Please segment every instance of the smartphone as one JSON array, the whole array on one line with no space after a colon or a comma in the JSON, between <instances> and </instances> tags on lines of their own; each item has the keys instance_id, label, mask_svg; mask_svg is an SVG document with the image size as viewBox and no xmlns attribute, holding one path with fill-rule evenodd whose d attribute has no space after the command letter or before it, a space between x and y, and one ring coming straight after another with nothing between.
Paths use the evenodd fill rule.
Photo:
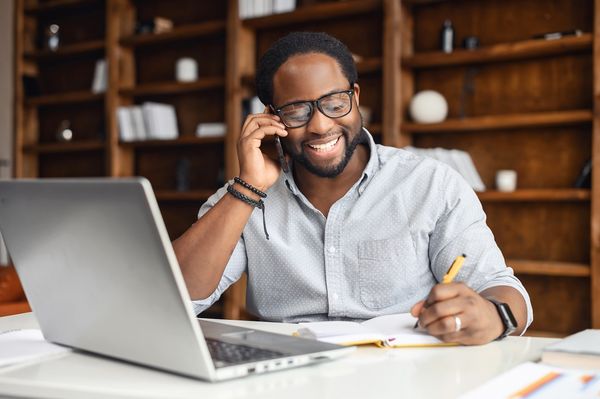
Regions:
<instances>
[{"instance_id":1,"label":"smartphone","mask_svg":"<svg viewBox=\"0 0 600 399\"><path fill-rule=\"evenodd\" d=\"M289 171L288 163L285 157L279 136L275 135L275 142L277 150L279 162L281 167L284 172L284 173L288 173Z\"/></svg>"}]
</instances>

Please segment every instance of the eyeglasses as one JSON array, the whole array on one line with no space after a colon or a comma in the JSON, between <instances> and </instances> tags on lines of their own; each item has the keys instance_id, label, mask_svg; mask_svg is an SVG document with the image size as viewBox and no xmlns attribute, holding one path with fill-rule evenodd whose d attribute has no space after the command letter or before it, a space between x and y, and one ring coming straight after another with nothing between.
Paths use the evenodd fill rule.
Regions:
<instances>
[{"instance_id":1,"label":"eyeglasses","mask_svg":"<svg viewBox=\"0 0 600 399\"><path fill-rule=\"evenodd\" d=\"M278 115L285 126L289 128L298 128L308 124L313 115L316 106L321 113L330 118L338 118L348 115L352 109L352 98L355 90L352 89L348 90L344 90L327 94L313 101L300 101L287 104L279 108L275 109L271 106L274 113Z\"/></svg>"}]
</instances>

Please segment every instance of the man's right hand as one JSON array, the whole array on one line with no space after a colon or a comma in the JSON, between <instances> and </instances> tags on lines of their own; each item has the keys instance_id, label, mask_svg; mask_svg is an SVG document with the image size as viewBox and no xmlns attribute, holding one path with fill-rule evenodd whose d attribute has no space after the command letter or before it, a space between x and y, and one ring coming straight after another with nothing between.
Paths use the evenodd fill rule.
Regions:
<instances>
[{"instance_id":1,"label":"man's right hand","mask_svg":"<svg viewBox=\"0 0 600 399\"><path fill-rule=\"evenodd\" d=\"M265 191L275 183L279 177L281 169L278 163L263 154L260 148L263 140L267 135L285 137L288 133L277 115L265 113L261 114L252 114L247 117L243 125L237 149L238 153L240 169L240 178L250 184L262 191Z\"/></svg>"}]
</instances>

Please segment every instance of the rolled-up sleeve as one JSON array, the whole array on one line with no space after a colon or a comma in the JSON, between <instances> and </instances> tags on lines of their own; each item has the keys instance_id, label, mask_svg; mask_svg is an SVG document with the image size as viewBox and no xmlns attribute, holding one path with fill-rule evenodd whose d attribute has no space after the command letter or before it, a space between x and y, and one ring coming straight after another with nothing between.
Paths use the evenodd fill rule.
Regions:
<instances>
[{"instance_id":1,"label":"rolled-up sleeve","mask_svg":"<svg viewBox=\"0 0 600 399\"><path fill-rule=\"evenodd\" d=\"M449 267L457 256L463 254L467 255L466 261L454 281L463 281L475 291L480 292L495 286L510 286L520 292L526 302L527 310L527 328L533 320L533 312L529 295L520 281L514 274L513 269L507 265L490 229L486 223L486 216L477 195L461 176L449 167L443 174L444 184L439 185L443 190L440 196L443 200L440 209L442 210L430 238L429 253L432 271L437 280L441 281Z\"/></svg>"},{"instance_id":2,"label":"rolled-up sleeve","mask_svg":"<svg viewBox=\"0 0 600 399\"><path fill-rule=\"evenodd\" d=\"M231 285L241 278L247 267L247 259L243 234L238 241L230 258L219 283L217 287L213 293L205 299L192 301L195 313L199 314L208 308L218 300L222 294ZM225 185L209 198L201 207L198 214L198 220L205 214L227 193Z\"/></svg>"}]
</instances>

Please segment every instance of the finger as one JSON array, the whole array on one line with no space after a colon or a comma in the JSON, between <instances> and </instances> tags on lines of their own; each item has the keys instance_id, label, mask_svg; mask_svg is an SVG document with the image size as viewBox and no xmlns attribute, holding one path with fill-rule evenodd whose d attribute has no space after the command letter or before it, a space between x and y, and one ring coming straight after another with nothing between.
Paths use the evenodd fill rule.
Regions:
<instances>
[{"instance_id":1,"label":"finger","mask_svg":"<svg viewBox=\"0 0 600 399\"><path fill-rule=\"evenodd\" d=\"M242 131L241 138L252 135L258 130L262 129L266 129L270 132L273 132L273 128L277 129L278 133L274 133L280 136L284 137L288 134L283 125L277 122L266 120L255 120L257 121L250 122L244 131Z\"/></svg>"},{"instance_id":2,"label":"finger","mask_svg":"<svg viewBox=\"0 0 600 399\"><path fill-rule=\"evenodd\" d=\"M449 334L456 334L464 331L468 326L468 321L464 314L460 313L462 314L458 314L438 319L425 327L428 333L439 338ZM459 321L455 320L458 316Z\"/></svg>"},{"instance_id":3,"label":"finger","mask_svg":"<svg viewBox=\"0 0 600 399\"><path fill-rule=\"evenodd\" d=\"M271 121L276 123L282 126L283 129L286 126L281 123L280 118L276 115L263 113L261 114L251 114L246 118L242 127L242 132L245 131L248 125L258 120L263 120L265 125L267 122L265 121Z\"/></svg>"},{"instance_id":4,"label":"finger","mask_svg":"<svg viewBox=\"0 0 600 399\"><path fill-rule=\"evenodd\" d=\"M437 302L447 300L455 297L466 291L464 290L468 288L464 283L449 283L445 284L436 284L431 290L426 302L427 307Z\"/></svg>"},{"instance_id":5,"label":"finger","mask_svg":"<svg viewBox=\"0 0 600 399\"><path fill-rule=\"evenodd\" d=\"M247 134L240 138L240 144L244 145L244 143L254 143L253 147L258 147L262 144L262 140L267 136L273 136L277 135L280 136L286 136L287 132L276 126L263 126Z\"/></svg>"},{"instance_id":6,"label":"finger","mask_svg":"<svg viewBox=\"0 0 600 399\"><path fill-rule=\"evenodd\" d=\"M421 313L424 306L425 302L426 301L422 300L413 305L410 311L411 315L415 317L419 317L420 313Z\"/></svg>"},{"instance_id":7,"label":"finger","mask_svg":"<svg viewBox=\"0 0 600 399\"><path fill-rule=\"evenodd\" d=\"M465 311L467 304L466 297L462 296L458 296L451 299L437 302L429 306L422 311L419 317L421 326L426 326L440 319L462 313Z\"/></svg>"}]
</instances>

